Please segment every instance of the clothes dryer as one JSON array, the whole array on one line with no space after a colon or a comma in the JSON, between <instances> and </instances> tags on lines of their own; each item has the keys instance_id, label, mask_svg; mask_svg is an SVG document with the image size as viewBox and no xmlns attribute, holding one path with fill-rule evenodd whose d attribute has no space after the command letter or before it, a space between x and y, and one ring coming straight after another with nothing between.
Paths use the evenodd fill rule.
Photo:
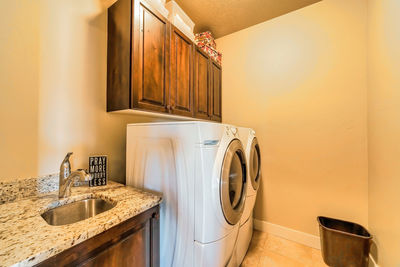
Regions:
<instances>
[{"instance_id":1,"label":"clothes dryer","mask_svg":"<svg viewBox=\"0 0 400 267\"><path fill-rule=\"evenodd\" d=\"M245 207L248 173L245 152L236 127L217 123L191 121L189 122L176 122L133 124L127 125L127 144L126 183L139 188L162 193L163 197L160 212L160 243L161 265L166 267L175 266L226 266L232 257L237 239L240 222Z\"/></svg>"},{"instance_id":2,"label":"clothes dryer","mask_svg":"<svg viewBox=\"0 0 400 267\"><path fill-rule=\"evenodd\" d=\"M248 168L248 183L245 207L240 223L238 238L235 250L235 256L237 264L240 264L243 260L250 244L253 232L253 211L260 182L262 176L261 173L261 157L259 144L254 129L239 127L239 137L245 147L245 152Z\"/></svg>"}]
</instances>

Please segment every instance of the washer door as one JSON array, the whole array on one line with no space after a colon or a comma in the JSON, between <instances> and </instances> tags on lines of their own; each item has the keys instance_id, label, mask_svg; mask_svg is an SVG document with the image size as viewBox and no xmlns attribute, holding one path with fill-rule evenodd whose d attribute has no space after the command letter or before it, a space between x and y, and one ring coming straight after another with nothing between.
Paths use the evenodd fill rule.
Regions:
<instances>
[{"instance_id":1,"label":"washer door","mask_svg":"<svg viewBox=\"0 0 400 267\"><path fill-rule=\"evenodd\" d=\"M257 190L259 186L259 183L261 179L261 161L260 150L257 138L253 138L253 140L251 146L249 163L250 177L251 183L254 190Z\"/></svg>"},{"instance_id":2,"label":"washer door","mask_svg":"<svg viewBox=\"0 0 400 267\"><path fill-rule=\"evenodd\" d=\"M241 142L237 139L233 139L226 150L222 166L220 185L220 199L224 216L228 223L232 225L236 224L241 218L244 208L246 193L247 178L245 154Z\"/></svg>"}]
</instances>

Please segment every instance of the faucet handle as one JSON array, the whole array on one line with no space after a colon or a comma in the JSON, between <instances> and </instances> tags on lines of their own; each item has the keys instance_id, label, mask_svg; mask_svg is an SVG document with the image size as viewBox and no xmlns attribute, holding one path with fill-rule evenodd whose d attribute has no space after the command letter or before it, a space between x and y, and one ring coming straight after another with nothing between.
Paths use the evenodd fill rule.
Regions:
<instances>
[{"instance_id":1,"label":"faucet handle","mask_svg":"<svg viewBox=\"0 0 400 267\"><path fill-rule=\"evenodd\" d=\"M77 169L77 171L83 171L85 173L84 180L85 181L91 181L93 178L92 174L89 174L87 169Z\"/></svg>"}]
</instances>

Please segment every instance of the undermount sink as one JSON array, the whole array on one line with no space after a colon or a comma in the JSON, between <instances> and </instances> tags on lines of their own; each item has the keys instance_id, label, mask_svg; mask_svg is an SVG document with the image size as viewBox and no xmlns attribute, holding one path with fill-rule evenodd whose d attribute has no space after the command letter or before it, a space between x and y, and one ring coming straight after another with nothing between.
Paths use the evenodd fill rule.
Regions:
<instances>
[{"instance_id":1,"label":"undermount sink","mask_svg":"<svg viewBox=\"0 0 400 267\"><path fill-rule=\"evenodd\" d=\"M111 203L99 198L88 198L90 199L85 199L71 203L51 209L40 215L50 225L54 225L56 226L69 224L81 221L89 218L113 208L116 204Z\"/></svg>"}]
</instances>

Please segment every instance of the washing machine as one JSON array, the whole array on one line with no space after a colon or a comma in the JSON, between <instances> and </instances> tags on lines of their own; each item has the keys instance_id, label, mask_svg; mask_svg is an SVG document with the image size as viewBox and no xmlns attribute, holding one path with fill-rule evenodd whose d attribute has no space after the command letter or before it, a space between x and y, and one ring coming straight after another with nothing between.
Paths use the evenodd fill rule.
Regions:
<instances>
[{"instance_id":1,"label":"washing machine","mask_svg":"<svg viewBox=\"0 0 400 267\"><path fill-rule=\"evenodd\" d=\"M217 123L194 121L188 122L175 122L132 124L127 125L127 143L126 184L154 192L163 193L163 200L160 211L160 265L164 267L199 266L227 266L231 261L238 235L240 222L245 207L248 171L245 151L236 127Z\"/></svg>"},{"instance_id":2,"label":"washing machine","mask_svg":"<svg viewBox=\"0 0 400 267\"><path fill-rule=\"evenodd\" d=\"M261 157L259 144L254 130L249 128L239 127L239 137L245 147L245 153L247 161L249 182L248 183L244 213L240 221L239 232L234 254L236 259L237 264L240 264L243 260L250 244L253 232L253 211L261 178Z\"/></svg>"}]
</instances>

